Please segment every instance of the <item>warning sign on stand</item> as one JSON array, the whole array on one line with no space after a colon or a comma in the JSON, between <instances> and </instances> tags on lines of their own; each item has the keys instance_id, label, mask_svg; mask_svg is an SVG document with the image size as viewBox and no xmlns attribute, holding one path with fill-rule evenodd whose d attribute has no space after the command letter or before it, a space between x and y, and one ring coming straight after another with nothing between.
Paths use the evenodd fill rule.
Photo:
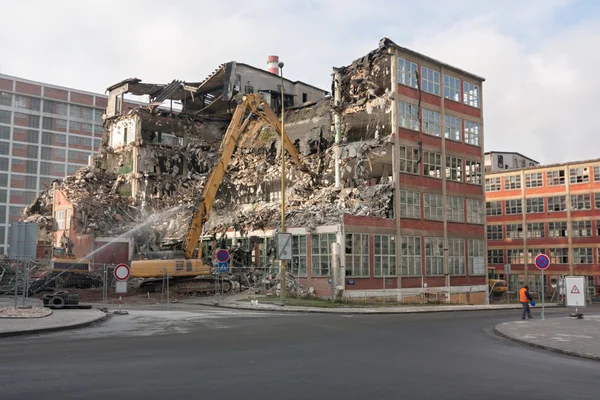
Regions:
<instances>
[{"instance_id":1,"label":"warning sign on stand","mask_svg":"<svg viewBox=\"0 0 600 400\"><path fill-rule=\"evenodd\" d=\"M576 277L573 276L565 278L566 294L566 307L586 307L585 296L585 277Z\"/></svg>"}]
</instances>

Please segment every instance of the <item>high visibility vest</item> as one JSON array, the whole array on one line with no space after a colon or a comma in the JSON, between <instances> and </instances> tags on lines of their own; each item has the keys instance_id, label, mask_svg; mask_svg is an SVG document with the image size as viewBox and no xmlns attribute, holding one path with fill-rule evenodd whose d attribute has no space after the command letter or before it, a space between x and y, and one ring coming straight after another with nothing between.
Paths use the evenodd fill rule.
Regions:
<instances>
[{"instance_id":1,"label":"high visibility vest","mask_svg":"<svg viewBox=\"0 0 600 400\"><path fill-rule=\"evenodd\" d=\"M521 288L519 292L520 294L520 302L529 302L529 300L526 295L527 289L523 288Z\"/></svg>"}]
</instances>

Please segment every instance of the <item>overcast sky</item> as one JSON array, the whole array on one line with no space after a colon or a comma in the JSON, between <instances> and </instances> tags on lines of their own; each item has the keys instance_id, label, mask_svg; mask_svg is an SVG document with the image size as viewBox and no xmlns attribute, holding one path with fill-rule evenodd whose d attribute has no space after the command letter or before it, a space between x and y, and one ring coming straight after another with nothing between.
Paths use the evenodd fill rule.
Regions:
<instances>
[{"instance_id":1,"label":"overcast sky","mask_svg":"<svg viewBox=\"0 0 600 400\"><path fill-rule=\"evenodd\" d=\"M265 68L267 55L276 54L285 62L285 75L291 79L304 81L330 90L331 67L346 65L376 48L381 37L388 37L397 43L486 78L483 88L486 150L518 151L544 163L563 162L600 157L600 127L598 94L600 89L600 1L588 0L411 0L221 0L217 1L199 0L52 0L0 0L3 37L0 43L0 73L101 93L111 84L129 77L137 77L147 82L166 82L175 79L200 82L221 63L234 60Z\"/></svg>"}]
</instances>

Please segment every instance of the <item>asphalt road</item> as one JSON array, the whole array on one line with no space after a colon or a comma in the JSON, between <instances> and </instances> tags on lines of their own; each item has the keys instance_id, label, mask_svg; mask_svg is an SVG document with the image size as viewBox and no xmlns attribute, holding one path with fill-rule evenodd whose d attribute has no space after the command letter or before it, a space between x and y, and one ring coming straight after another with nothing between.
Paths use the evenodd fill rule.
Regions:
<instances>
[{"instance_id":1,"label":"asphalt road","mask_svg":"<svg viewBox=\"0 0 600 400\"><path fill-rule=\"evenodd\" d=\"M523 347L495 336L491 330L496 323L519 318L519 311L474 312L408 315L339 315L246 313L206 308L195 312L134 312L128 317L115 317L99 326L44 335L0 339L0 399L113 399L484 399L600 399L600 363ZM562 310L547 311L548 317L566 312Z\"/></svg>"}]
</instances>

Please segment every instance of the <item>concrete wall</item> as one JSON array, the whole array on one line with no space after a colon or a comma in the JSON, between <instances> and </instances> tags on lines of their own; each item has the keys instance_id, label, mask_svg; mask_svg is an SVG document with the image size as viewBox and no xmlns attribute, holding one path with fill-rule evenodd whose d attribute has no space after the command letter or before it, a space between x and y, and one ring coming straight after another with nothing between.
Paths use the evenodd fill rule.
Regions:
<instances>
[{"instance_id":1,"label":"concrete wall","mask_svg":"<svg viewBox=\"0 0 600 400\"><path fill-rule=\"evenodd\" d=\"M280 88L281 80L279 76L272 74L267 71L262 71L249 67L245 65L237 64L236 69L234 74L236 83L239 87L240 92L245 93L245 88L248 84L253 87L255 93L265 90L280 92ZM284 92L287 94L294 94L294 106L302 104L303 96L304 92L307 96L307 102L313 102L322 98L326 95L325 91L313 87L299 82L295 84L284 79Z\"/></svg>"},{"instance_id":2,"label":"concrete wall","mask_svg":"<svg viewBox=\"0 0 600 400\"><path fill-rule=\"evenodd\" d=\"M108 129L109 139L108 145L113 148L116 148L125 145L135 143L136 141L139 130L138 126L140 121L138 116L134 114L128 117L119 120L111 124Z\"/></svg>"}]
</instances>

